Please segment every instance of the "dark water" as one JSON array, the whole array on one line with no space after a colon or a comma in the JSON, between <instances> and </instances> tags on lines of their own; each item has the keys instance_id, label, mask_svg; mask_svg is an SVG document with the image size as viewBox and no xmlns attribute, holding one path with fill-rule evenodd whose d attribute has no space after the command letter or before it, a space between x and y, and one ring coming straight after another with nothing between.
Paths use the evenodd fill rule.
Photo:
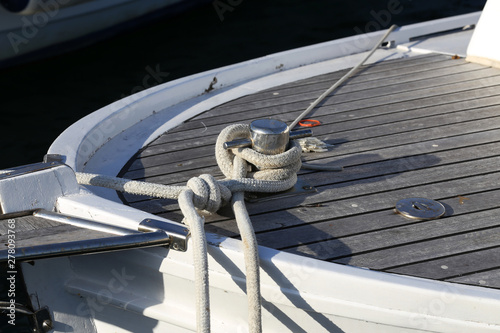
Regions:
<instances>
[{"instance_id":1,"label":"dark water","mask_svg":"<svg viewBox=\"0 0 500 333\"><path fill-rule=\"evenodd\" d=\"M115 37L82 49L45 60L8 69L0 70L0 108L1 112L0 149L0 168L8 167L40 161L53 140L67 127L84 116L120 98L140 90L143 85L143 79L152 71L160 71L157 80L149 80L147 85L158 84L188 75L284 50L313 44L380 28L385 28L394 23L402 25L481 10L486 0L454 0L425 1L409 0L349 1L333 0L329 1L301 0L219 0L174 17L162 18ZM398 14L383 16L392 8L398 9Z\"/></svg>"},{"instance_id":2,"label":"dark water","mask_svg":"<svg viewBox=\"0 0 500 333\"><path fill-rule=\"evenodd\" d=\"M0 169L40 161L53 140L67 127L82 117L118 99L138 91L144 87L144 78L152 72L157 72L156 79L147 81L147 85L151 86L203 71L273 53L299 47L387 27L392 24L404 25L423 21L481 10L486 0L438 0L432 1L402 0L352 1L340 0L321 1L315 0L216 0L215 2L174 17L162 18L112 38L85 48L41 61L7 69L0 70ZM6 287L0 283L0 300L6 299ZM0 319L0 330L5 330L8 326L3 315ZM25 327L17 326L12 332L30 331ZM392 8L393 14L386 16Z\"/></svg>"}]
</instances>

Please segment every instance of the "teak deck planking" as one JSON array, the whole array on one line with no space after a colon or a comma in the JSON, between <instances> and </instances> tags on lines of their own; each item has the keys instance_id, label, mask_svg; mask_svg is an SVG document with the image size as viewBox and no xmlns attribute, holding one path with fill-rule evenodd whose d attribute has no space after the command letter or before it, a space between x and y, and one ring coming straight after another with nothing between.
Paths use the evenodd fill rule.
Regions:
<instances>
[{"instance_id":1,"label":"teak deck planking","mask_svg":"<svg viewBox=\"0 0 500 333\"><path fill-rule=\"evenodd\" d=\"M314 188L316 192L288 197L277 195L247 204L260 245L322 260L394 273L495 288L500 288L500 189L500 70L482 66L444 55L431 54L418 57L388 61L378 64L364 66L363 70L321 103L310 117L321 121L321 126L313 128L315 136L334 146L328 152L303 154L303 161L320 164L343 166L342 172L300 170L299 179ZM205 112L166 133L138 152L125 166L119 176L127 178L165 184L183 184L191 177L206 173L222 178L214 157L214 146L217 135L227 125L238 122L248 123L255 119L270 117L289 123L319 95L347 71L343 70L291 83L236 99ZM28 215L16 218L16 247L20 248L64 241L73 241L106 237L110 234L87 230ZM438 200L446 207L446 214L439 219L427 221L409 219L395 213L394 206L397 201L409 197L422 197ZM178 221L183 219L175 201L155 199L142 196L122 195L123 200L131 206ZM224 208L219 213L206 218L206 230L234 238L240 237L230 209ZM0 242L7 249L8 219L0 220Z\"/></svg>"},{"instance_id":2,"label":"teak deck planking","mask_svg":"<svg viewBox=\"0 0 500 333\"><path fill-rule=\"evenodd\" d=\"M313 163L344 166L343 172L317 172L301 170L299 178L316 189L314 193L247 203L260 245L318 259L388 272L490 287L500 288L500 187L500 71L443 55L432 54L413 58L395 60L367 66L323 102L310 117L321 121L321 126L313 128L314 136L335 146L325 153L304 153L303 160ZM215 139L222 128L237 122L248 123L255 119L270 117L289 123L319 95L347 71L343 70L291 83L240 98L207 111L164 134L135 155L121 172L122 177L166 184L182 184L191 177L207 172L222 178L213 156ZM394 213L396 201L409 197L422 197L438 200L446 207L446 215L439 219L427 221L409 219ZM178 221L182 218L175 201L125 195L124 199L129 205ZM206 230L231 237L239 238L237 228L229 210L224 208L221 213L207 218Z\"/></svg>"}]
</instances>

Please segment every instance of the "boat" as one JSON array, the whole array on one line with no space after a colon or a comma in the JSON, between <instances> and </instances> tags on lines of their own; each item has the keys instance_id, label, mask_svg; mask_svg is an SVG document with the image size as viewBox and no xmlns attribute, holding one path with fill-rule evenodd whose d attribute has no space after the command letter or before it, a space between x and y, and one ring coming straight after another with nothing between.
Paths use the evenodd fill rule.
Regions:
<instances>
[{"instance_id":1,"label":"boat","mask_svg":"<svg viewBox=\"0 0 500 333\"><path fill-rule=\"evenodd\" d=\"M5 0L0 3L0 67L6 67L73 50L110 37L139 25L157 18L175 14L201 4L208 1L196 0L185 1L181 0L152 0L148 1L126 0L99 1L93 0L31 0L27 1Z\"/></svg>"},{"instance_id":2,"label":"boat","mask_svg":"<svg viewBox=\"0 0 500 333\"><path fill-rule=\"evenodd\" d=\"M0 303L12 325L26 315L39 332L500 332L500 305L498 165L500 54L491 39L498 27L499 2L489 0L482 12L463 15L368 33L275 54L161 84L115 102L91 114L69 127L54 141L42 163L2 170L0 176L2 257L12 293L27 288L24 304L13 296ZM267 178L277 170L283 173L276 179ZM307 168L297 170L300 149L299 157ZM303 109L312 110L302 121Z\"/></svg>"}]
</instances>

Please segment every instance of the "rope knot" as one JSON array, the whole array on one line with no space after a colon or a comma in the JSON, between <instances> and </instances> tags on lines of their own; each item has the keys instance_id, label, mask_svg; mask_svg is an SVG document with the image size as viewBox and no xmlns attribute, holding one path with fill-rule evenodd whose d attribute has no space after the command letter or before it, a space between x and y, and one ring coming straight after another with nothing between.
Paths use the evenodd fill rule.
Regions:
<instances>
[{"instance_id":1,"label":"rope knot","mask_svg":"<svg viewBox=\"0 0 500 333\"><path fill-rule=\"evenodd\" d=\"M258 180L273 181L277 181L290 180L296 177L296 173L300 170L301 164L301 147L294 141L292 141L288 150L283 153L274 155L266 155L249 148L241 148L226 150L223 147L223 143L229 141L239 138L250 137L249 126L244 124L235 124L227 127L219 134L216 145L216 156L219 167L226 177L234 179L234 171L235 157L238 157L255 166L257 170L254 170L246 175L246 177Z\"/></svg>"},{"instance_id":2,"label":"rope knot","mask_svg":"<svg viewBox=\"0 0 500 333\"><path fill-rule=\"evenodd\" d=\"M230 190L225 186L221 184L212 176L208 174L203 174L198 177L191 178L187 183L187 187L192 190L194 194L193 199L194 206L198 209L211 213L215 213L220 208L230 201L232 195Z\"/></svg>"}]
</instances>

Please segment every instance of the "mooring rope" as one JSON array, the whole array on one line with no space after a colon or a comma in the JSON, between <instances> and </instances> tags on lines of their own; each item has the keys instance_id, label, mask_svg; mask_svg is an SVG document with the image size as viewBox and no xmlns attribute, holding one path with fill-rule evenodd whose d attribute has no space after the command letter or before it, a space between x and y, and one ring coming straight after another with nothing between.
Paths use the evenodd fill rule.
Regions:
<instances>
[{"instance_id":1,"label":"mooring rope","mask_svg":"<svg viewBox=\"0 0 500 333\"><path fill-rule=\"evenodd\" d=\"M262 332L260 284L258 247L255 235L244 201L244 192L280 192L293 187L297 179L296 173L301 168L301 150L299 145L293 142L288 150L281 154L273 155L265 155L248 148L240 148L229 150L223 149L223 143L236 139L249 136L249 125L237 124L226 127L219 135L216 145L216 156L217 162L226 179L217 181L213 176L206 174L190 179L185 186L171 186L87 173L75 173L79 184L105 187L127 193L145 195L161 198L178 199L180 207L191 233L195 271L195 282L197 297L197 332L210 332L210 313L207 246L204 231L204 218L197 212L214 213L225 204L231 202L242 240L246 274L246 289L249 313L249 332Z\"/></svg>"},{"instance_id":2,"label":"mooring rope","mask_svg":"<svg viewBox=\"0 0 500 333\"><path fill-rule=\"evenodd\" d=\"M301 167L301 149L299 144L292 140L288 150L283 153L275 155L264 155L249 148L223 149L223 143L236 139L250 137L249 126L244 124L235 124L227 127L220 133L216 143L216 158L218 166L227 178L223 180L215 180L213 176L205 174L190 179L185 186L171 186L87 173L76 173L78 184L100 186L131 194L146 195L159 198L178 199L179 205L184 217L184 222L189 226L193 247L193 256L195 275L197 332L210 333L210 307L207 245L204 229L204 218L198 214L197 210L207 213L214 213L223 206L231 202L237 224L242 240L246 274L246 288L249 316L249 333L262 333L260 283L258 246L253 227L244 202L244 192L281 192L294 186L297 180L297 173ZM393 24L380 40L360 62L319 97L288 127L292 129L318 105L326 97L354 74L385 40L397 26ZM342 167L334 167L307 165L307 169L341 171Z\"/></svg>"},{"instance_id":3,"label":"mooring rope","mask_svg":"<svg viewBox=\"0 0 500 333\"><path fill-rule=\"evenodd\" d=\"M289 128L292 129L302 120L322 101L331 93L347 80L359 70L359 69L373 54L395 28L397 28L397 25L392 25L364 58L360 62L328 89L321 95L303 112L290 124Z\"/></svg>"}]
</instances>

